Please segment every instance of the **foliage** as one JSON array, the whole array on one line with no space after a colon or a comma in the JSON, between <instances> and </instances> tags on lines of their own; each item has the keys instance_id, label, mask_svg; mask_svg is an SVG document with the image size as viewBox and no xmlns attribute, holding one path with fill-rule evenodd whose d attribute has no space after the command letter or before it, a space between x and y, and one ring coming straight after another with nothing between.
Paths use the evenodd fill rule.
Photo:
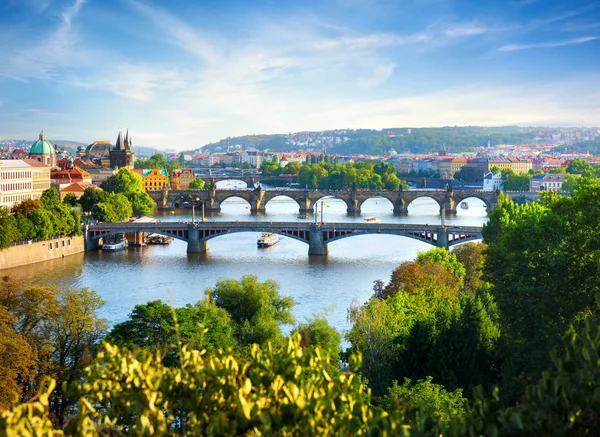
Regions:
<instances>
[{"instance_id":1,"label":"foliage","mask_svg":"<svg viewBox=\"0 0 600 437\"><path fill-rule=\"evenodd\" d=\"M260 283L255 275L244 275L240 281L234 280L219 280L214 289L209 290L212 299L218 307L223 308L229 313L234 324L235 337L240 347L256 343L262 344L268 341L277 343L282 337L280 324L294 324L294 319L290 311L294 304L292 297L282 297L279 293L279 283L270 280Z\"/></svg>"},{"instance_id":2,"label":"foliage","mask_svg":"<svg viewBox=\"0 0 600 437\"><path fill-rule=\"evenodd\" d=\"M487 245L480 243L476 243L471 242L459 245L452 251L458 261L464 266L465 271L463 288L465 292L473 294L483 284L482 273L484 258L484 251Z\"/></svg>"},{"instance_id":3,"label":"foliage","mask_svg":"<svg viewBox=\"0 0 600 437\"><path fill-rule=\"evenodd\" d=\"M503 186L505 191L529 191L529 181L532 175L528 173L516 174L512 170L508 169L502 171L503 182Z\"/></svg>"},{"instance_id":4,"label":"foliage","mask_svg":"<svg viewBox=\"0 0 600 437\"><path fill-rule=\"evenodd\" d=\"M465 181L482 181L483 175L479 169L475 167L466 165L462 167L459 171L455 172L454 179Z\"/></svg>"},{"instance_id":5,"label":"foliage","mask_svg":"<svg viewBox=\"0 0 600 437\"><path fill-rule=\"evenodd\" d=\"M19 240L19 230L17 226L17 222L14 216L10 214L10 211L6 208L0 206L0 249L4 249L9 248L13 241Z\"/></svg>"},{"instance_id":6,"label":"foliage","mask_svg":"<svg viewBox=\"0 0 600 437\"><path fill-rule=\"evenodd\" d=\"M463 398L461 389L449 392L441 385L432 383L432 378L428 377L423 380L419 380L413 383L409 378L405 378L404 383L400 386L396 380L388 389L387 394L380 399L379 403L382 408L389 413L399 410L410 424L418 424L424 416L431 420L446 422L464 418L468 402Z\"/></svg>"},{"instance_id":7,"label":"foliage","mask_svg":"<svg viewBox=\"0 0 600 437\"><path fill-rule=\"evenodd\" d=\"M420 252L417 256L416 262L422 265L426 264L428 262L439 264L445 267L455 276L461 280L463 280L466 273L464 265L458 261L456 254L443 248L433 248L426 252Z\"/></svg>"},{"instance_id":8,"label":"foliage","mask_svg":"<svg viewBox=\"0 0 600 437\"><path fill-rule=\"evenodd\" d=\"M195 178L189 185L188 189L204 189L205 185L205 181L199 178Z\"/></svg>"},{"instance_id":9,"label":"foliage","mask_svg":"<svg viewBox=\"0 0 600 437\"><path fill-rule=\"evenodd\" d=\"M156 154L147 159L141 158L135 160L134 167L136 169L166 169L169 175L173 173L173 171L179 169L185 162L183 155L182 153L177 161L168 162L163 154Z\"/></svg>"},{"instance_id":10,"label":"foliage","mask_svg":"<svg viewBox=\"0 0 600 437\"><path fill-rule=\"evenodd\" d=\"M571 193L577 189L581 180L581 176L580 175L572 174L567 174L563 183L561 189L562 192Z\"/></svg>"},{"instance_id":11,"label":"foliage","mask_svg":"<svg viewBox=\"0 0 600 437\"><path fill-rule=\"evenodd\" d=\"M302 341L301 344L304 348L313 348L318 347L324 353L329 355L334 364L339 364L335 361L339 359L341 351L341 337L335 328L328 323L324 316L318 316L295 328L295 332L299 333Z\"/></svg>"},{"instance_id":12,"label":"foliage","mask_svg":"<svg viewBox=\"0 0 600 437\"><path fill-rule=\"evenodd\" d=\"M133 212L136 216L146 215L150 214L154 205L153 201L143 188L142 177L126 167L122 167L117 173L106 180L101 186L105 191L124 195L130 201Z\"/></svg>"},{"instance_id":13,"label":"foliage","mask_svg":"<svg viewBox=\"0 0 600 437\"><path fill-rule=\"evenodd\" d=\"M27 401L34 396L36 388L46 376L50 376L60 383L49 399L53 420L60 426L64 425L65 418L72 413L78 396L63 388L63 382L68 385L78 382L82 375L83 369L90 361L106 326L104 320L97 317L96 312L104 303L95 292L86 290L60 290L52 286L26 285L11 280L5 276L0 284L0 329L4 332L0 346L11 355L1 356L15 358L8 367L2 366L8 379L0 381L0 386L4 391L3 402L16 400ZM17 344L21 349L15 350Z\"/></svg>"},{"instance_id":14,"label":"foliage","mask_svg":"<svg viewBox=\"0 0 600 437\"><path fill-rule=\"evenodd\" d=\"M122 194L117 194L106 191L104 192L102 201L94 205L92 211L96 219L102 222L106 222L110 223L123 221L131 217L133 211L131 202Z\"/></svg>"},{"instance_id":15,"label":"foliage","mask_svg":"<svg viewBox=\"0 0 600 437\"><path fill-rule=\"evenodd\" d=\"M529 205L518 205L500 195L498 207L490 214L490 219L483 229L484 240L488 244L484 266L484 278L494 285L491 290L497 301L501 312L502 335L502 349L506 358L502 370L504 388L514 397L519 395L522 387L538 378L542 370L550 365L546 352L558 344L561 335L569 324L578 322L584 315L596 311L593 298L600 290L600 181L583 178L579 187L570 198L550 193L545 194L543 202Z\"/></svg>"},{"instance_id":16,"label":"foliage","mask_svg":"<svg viewBox=\"0 0 600 437\"><path fill-rule=\"evenodd\" d=\"M586 161L581 159L575 159L570 161L565 171L569 174L576 174L582 177L590 178L594 178L598 177L597 174L596 169Z\"/></svg>"},{"instance_id":17,"label":"foliage","mask_svg":"<svg viewBox=\"0 0 600 437\"><path fill-rule=\"evenodd\" d=\"M75 194L73 193L67 193L64 198L63 201L64 203L69 205L72 207L74 207L78 205L78 200Z\"/></svg>"},{"instance_id":18,"label":"foliage","mask_svg":"<svg viewBox=\"0 0 600 437\"><path fill-rule=\"evenodd\" d=\"M106 338L109 342L131 348L136 347L155 353L159 351L165 365L173 365L177 363L179 347L182 343L199 350L205 349L209 354L220 348L234 347L233 330L229 314L223 309L219 308L208 299L195 304L175 309L160 301L153 301L143 305L136 305L126 321L115 325Z\"/></svg>"}]
</instances>

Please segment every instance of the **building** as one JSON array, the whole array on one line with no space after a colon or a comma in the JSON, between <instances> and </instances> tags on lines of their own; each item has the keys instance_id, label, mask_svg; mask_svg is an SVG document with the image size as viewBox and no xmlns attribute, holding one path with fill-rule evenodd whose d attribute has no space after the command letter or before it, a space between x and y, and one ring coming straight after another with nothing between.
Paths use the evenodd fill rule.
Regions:
<instances>
[{"instance_id":1,"label":"building","mask_svg":"<svg viewBox=\"0 0 600 437\"><path fill-rule=\"evenodd\" d=\"M40 198L44 190L50 188L50 175L51 167L36 160L30 159L22 160L0 160L0 207L12 208L14 204L19 203L25 200L34 200Z\"/></svg>"},{"instance_id":2,"label":"building","mask_svg":"<svg viewBox=\"0 0 600 437\"><path fill-rule=\"evenodd\" d=\"M195 175L192 169L188 168L183 168L185 169L175 170L173 173L171 179L171 186L173 190L183 190L188 188L190 183L195 179Z\"/></svg>"},{"instance_id":3,"label":"building","mask_svg":"<svg viewBox=\"0 0 600 437\"><path fill-rule=\"evenodd\" d=\"M529 192L548 191L562 191L562 184L564 183L566 176L565 174L547 174L541 173L533 176L530 180Z\"/></svg>"},{"instance_id":4,"label":"building","mask_svg":"<svg viewBox=\"0 0 600 437\"><path fill-rule=\"evenodd\" d=\"M113 146L109 141L103 140L95 140L92 144L89 145L84 149L80 147L77 152L77 156L83 160L88 160L102 167L110 168L110 152L113 148Z\"/></svg>"},{"instance_id":5,"label":"building","mask_svg":"<svg viewBox=\"0 0 600 437\"><path fill-rule=\"evenodd\" d=\"M483 191L494 191L498 190L498 191L503 189L503 182L502 173L498 173L494 174L491 172L489 172L484 175L483 180Z\"/></svg>"},{"instance_id":6,"label":"building","mask_svg":"<svg viewBox=\"0 0 600 437\"><path fill-rule=\"evenodd\" d=\"M160 191L169 188L169 179L166 170L162 169L154 169L146 169L142 171L143 184L143 188L147 191Z\"/></svg>"},{"instance_id":7,"label":"building","mask_svg":"<svg viewBox=\"0 0 600 437\"><path fill-rule=\"evenodd\" d=\"M437 166L437 172L440 178L445 179L454 179L454 174L468 164L466 158L446 158L438 161Z\"/></svg>"},{"instance_id":8,"label":"building","mask_svg":"<svg viewBox=\"0 0 600 437\"><path fill-rule=\"evenodd\" d=\"M90 183L75 182L62 188L59 192L59 196L61 201L63 201L67 194L73 194L77 199L81 198L87 188L91 187L98 190L102 189Z\"/></svg>"},{"instance_id":9,"label":"building","mask_svg":"<svg viewBox=\"0 0 600 437\"><path fill-rule=\"evenodd\" d=\"M110 163L110 167L114 169L125 167L132 169L134 168L134 164L135 156L132 150L132 140L127 130L127 132L124 139L121 131L119 132L115 146L109 151Z\"/></svg>"},{"instance_id":10,"label":"building","mask_svg":"<svg viewBox=\"0 0 600 437\"><path fill-rule=\"evenodd\" d=\"M102 167L98 168L88 168L84 169L90 174L92 180L92 184L99 186L110 177L116 174L116 170Z\"/></svg>"},{"instance_id":11,"label":"building","mask_svg":"<svg viewBox=\"0 0 600 437\"><path fill-rule=\"evenodd\" d=\"M77 167L73 165L73 167L57 170L51 171L51 186L55 188L60 192L64 188L74 183L80 183L88 185L92 185L92 177L87 171Z\"/></svg>"},{"instance_id":12,"label":"building","mask_svg":"<svg viewBox=\"0 0 600 437\"><path fill-rule=\"evenodd\" d=\"M56 151L54 146L50 142L46 140L46 137L42 130L39 136L39 139L31 145L28 157L48 166L52 167L56 167Z\"/></svg>"},{"instance_id":13,"label":"building","mask_svg":"<svg viewBox=\"0 0 600 437\"><path fill-rule=\"evenodd\" d=\"M261 166L263 157L263 152L255 151L248 151L243 153L241 157L241 163L247 163L251 166L255 168L259 168Z\"/></svg>"},{"instance_id":14,"label":"building","mask_svg":"<svg viewBox=\"0 0 600 437\"><path fill-rule=\"evenodd\" d=\"M532 161L528 160L522 160L518 158L510 157L505 158L475 158L467 161L467 166L474 168L483 175L488 173L491 169L495 167L501 170L510 170L517 174L524 173L528 173L533 167Z\"/></svg>"}]
</instances>

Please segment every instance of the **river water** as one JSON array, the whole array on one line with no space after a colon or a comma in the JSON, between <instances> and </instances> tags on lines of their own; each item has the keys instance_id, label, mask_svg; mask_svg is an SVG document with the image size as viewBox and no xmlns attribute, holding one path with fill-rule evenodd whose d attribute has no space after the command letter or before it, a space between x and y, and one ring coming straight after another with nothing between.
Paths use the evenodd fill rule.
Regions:
<instances>
[{"instance_id":1,"label":"river water","mask_svg":"<svg viewBox=\"0 0 600 437\"><path fill-rule=\"evenodd\" d=\"M180 306L202 299L207 288L213 286L219 278L239 278L246 274L257 275L260 280L273 279L279 283L281 294L293 297L296 303L293 312L298 323L321 313L341 332L349 328L346 318L348 309L353 301L361 303L371 297L373 281L379 279L387 282L393 269L404 261L414 259L419 251L425 251L433 246L408 238L386 235L370 235L347 238L329 244L329 254L325 259L308 257L308 245L282 236L279 243L269 248L259 249L256 245L258 234L249 232L226 235L210 240L208 254L186 254L186 243L176 240L166 246L131 247L121 252L91 252L4 271L1 273L25 278L33 282L54 284L62 288L86 288L96 290L106 302L100 314L112 325L126 319L134 305L158 299ZM361 217L347 216L344 201L327 197L324 201L324 217L327 222L363 221L365 216L376 216L383 222L435 224L440 222L439 206L432 198L420 198L411 203L408 216L394 216L391 203L381 197L364 202ZM298 217L298 204L290 198L278 197L266 204L266 215L251 215L247 203L241 199L229 199L222 204L221 214L209 220L284 221L312 220ZM447 224L480 226L487 221L484 203L477 199L469 198L469 209L458 208L458 215L447 219ZM191 210L178 210L173 214L166 212L155 213L162 220L191 221Z\"/></svg>"}]
</instances>

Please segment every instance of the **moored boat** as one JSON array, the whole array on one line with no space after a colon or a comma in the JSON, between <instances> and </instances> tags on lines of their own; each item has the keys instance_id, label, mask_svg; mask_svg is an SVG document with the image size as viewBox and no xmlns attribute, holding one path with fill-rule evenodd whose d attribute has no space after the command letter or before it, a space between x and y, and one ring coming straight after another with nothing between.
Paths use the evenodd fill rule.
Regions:
<instances>
[{"instance_id":1,"label":"moored boat","mask_svg":"<svg viewBox=\"0 0 600 437\"><path fill-rule=\"evenodd\" d=\"M102 248L103 251L117 251L126 249L128 247L128 243L126 239L124 238L119 238L121 239L117 239L107 240L107 241L103 243Z\"/></svg>"},{"instance_id":2,"label":"moored boat","mask_svg":"<svg viewBox=\"0 0 600 437\"><path fill-rule=\"evenodd\" d=\"M468 208L469 210L469 206L468 202L464 201L462 202L461 203L461 209L467 210Z\"/></svg>"},{"instance_id":3,"label":"moored boat","mask_svg":"<svg viewBox=\"0 0 600 437\"><path fill-rule=\"evenodd\" d=\"M172 243L173 237L163 235L159 234L151 234L147 236L146 241L147 244L160 244L164 245Z\"/></svg>"},{"instance_id":4,"label":"moored boat","mask_svg":"<svg viewBox=\"0 0 600 437\"><path fill-rule=\"evenodd\" d=\"M380 221L381 220L376 217L372 216L368 216L370 217L365 217L364 220L367 223L379 223Z\"/></svg>"},{"instance_id":5,"label":"moored boat","mask_svg":"<svg viewBox=\"0 0 600 437\"><path fill-rule=\"evenodd\" d=\"M266 233L266 232L261 234L257 241L257 246L260 247L269 247L279 242L279 236L276 234L270 233Z\"/></svg>"}]
</instances>

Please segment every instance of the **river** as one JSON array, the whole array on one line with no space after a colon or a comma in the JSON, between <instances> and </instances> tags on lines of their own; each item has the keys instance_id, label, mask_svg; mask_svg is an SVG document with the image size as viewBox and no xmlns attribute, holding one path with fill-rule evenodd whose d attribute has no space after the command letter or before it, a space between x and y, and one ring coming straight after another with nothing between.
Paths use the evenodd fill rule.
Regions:
<instances>
[{"instance_id":1,"label":"river","mask_svg":"<svg viewBox=\"0 0 600 437\"><path fill-rule=\"evenodd\" d=\"M373 281L379 279L387 282L393 269L404 261L414 259L418 252L428 250L431 245L408 238L386 235L357 236L330 243L329 254L325 259L308 257L308 245L282 236L279 243L269 248L261 249L256 247L257 233L239 233L226 235L210 240L208 254L186 254L186 243L176 240L166 246L131 247L121 253L91 252L4 271L2 273L24 278L35 283L51 283L63 288L86 288L96 290L106 302L100 313L111 325L125 320L134 306L158 299L180 306L202 299L207 288L213 286L219 278L239 278L246 274L257 275L260 280L273 279L279 283L281 294L293 297L296 303L293 313L299 323L321 313L341 332L349 328L346 318L348 309L354 300L361 304L371 296ZM435 224L440 222L439 206L432 198L420 198L411 203L408 216L394 216L391 203L381 197L364 202L361 217L347 216L344 203L340 199L326 198L323 218L328 222L363 221L365 216L376 216L383 222ZM289 198L279 197L267 203L265 215L251 215L247 203L240 199L229 199L222 204L221 214L209 220L272 221L290 221L305 220L298 217L298 204ZM480 226L487 221L484 204L480 200L469 198L469 209L458 208L458 216L447 218L447 224ZM191 210L179 210L174 214L162 211L155 214L162 220L191 220Z\"/></svg>"}]
</instances>

